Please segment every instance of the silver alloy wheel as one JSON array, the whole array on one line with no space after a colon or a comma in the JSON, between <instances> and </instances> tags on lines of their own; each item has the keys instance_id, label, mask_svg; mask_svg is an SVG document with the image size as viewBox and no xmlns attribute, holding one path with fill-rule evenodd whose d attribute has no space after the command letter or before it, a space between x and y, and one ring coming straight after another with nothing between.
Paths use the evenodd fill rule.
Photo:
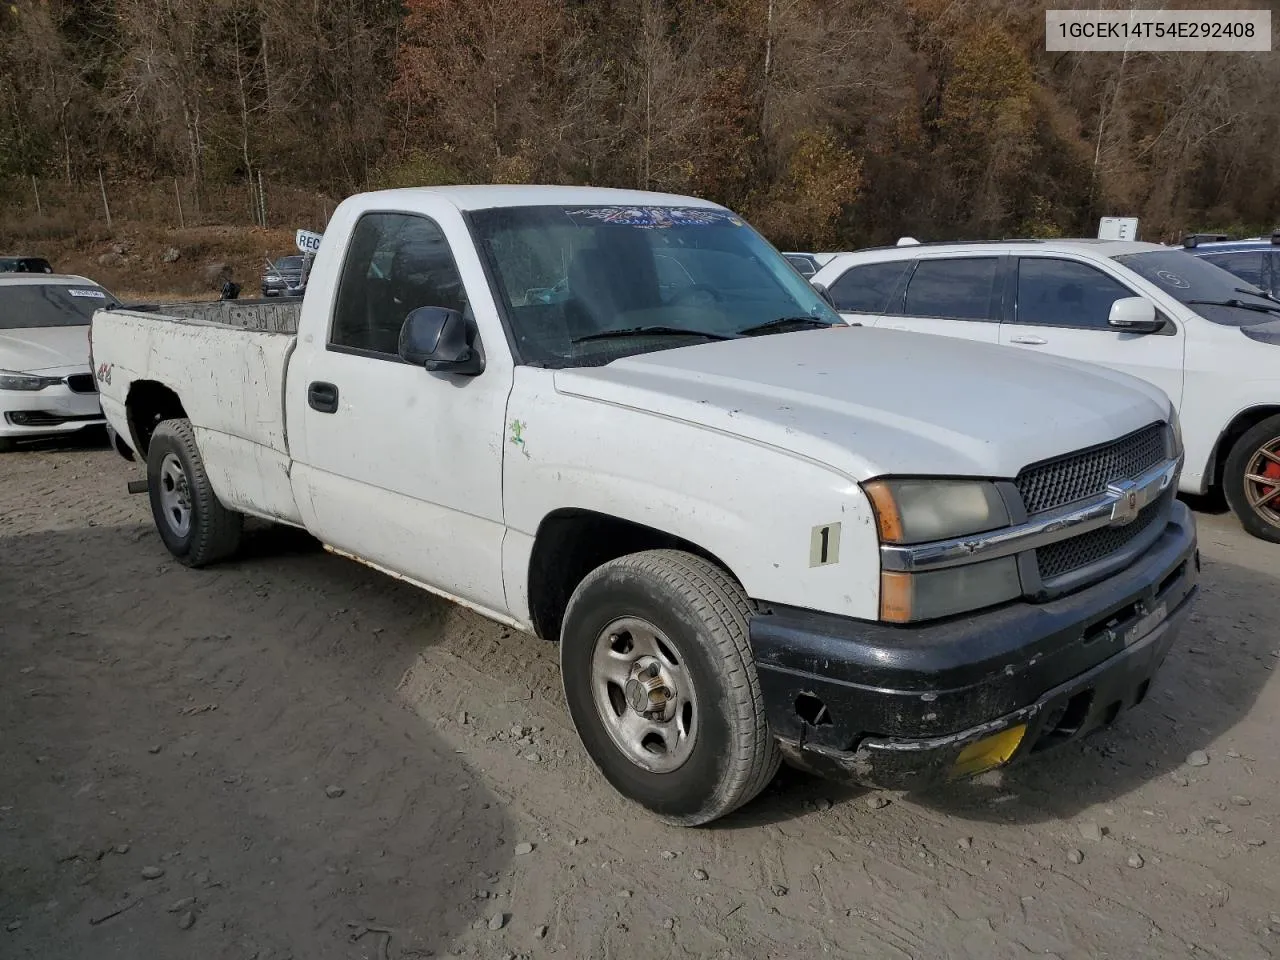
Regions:
<instances>
[{"instance_id":1,"label":"silver alloy wheel","mask_svg":"<svg viewBox=\"0 0 1280 960\"><path fill-rule=\"evenodd\" d=\"M605 729L616 746L631 762L652 773L669 773L679 768L689 757L697 740L698 705L691 677L685 667L682 653L659 629L643 619L627 617L612 622L598 635L593 653L591 672L592 696Z\"/></svg>"},{"instance_id":2,"label":"silver alloy wheel","mask_svg":"<svg viewBox=\"0 0 1280 960\"><path fill-rule=\"evenodd\" d=\"M160 466L159 477L160 484L159 497L164 517L172 532L181 538L187 536L191 527L191 499L188 481L181 462L175 454L170 453L165 456Z\"/></svg>"},{"instance_id":3,"label":"silver alloy wheel","mask_svg":"<svg viewBox=\"0 0 1280 960\"><path fill-rule=\"evenodd\" d=\"M1246 496L1250 505L1259 516L1274 526L1280 526L1280 436L1263 443L1248 461L1245 474Z\"/></svg>"}]
</instances>

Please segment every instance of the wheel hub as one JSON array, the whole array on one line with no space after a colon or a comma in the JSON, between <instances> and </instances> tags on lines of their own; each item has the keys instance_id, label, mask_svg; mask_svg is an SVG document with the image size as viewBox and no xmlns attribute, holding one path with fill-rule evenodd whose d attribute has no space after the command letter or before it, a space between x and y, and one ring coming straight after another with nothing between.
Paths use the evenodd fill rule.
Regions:
<instances>
[{"instance_id":1,"label":"wheel hub","mask_svg":"<svg viewBox=\"0 0 1280 960\"><path fill-rule=\"evenodd\" d=\"M668 773L680 767L691 755L698 733L697 695L680 650L661 630L643 619L628 617L611 622L598 634L592 661L592 696L604 729L620 752L635 765L654 773Z\"/></svg>"},{"instance_id":2,"label":"wheel hub","mask_svg":"<svg viewBox=\"0 0 1280 960\"><path fill-rule=\"evenodd\" d=\"M663 673L661 664L655 657L643 657L634 664L624 689L629 707L636 713L647 718L657 720L670 720L668 713L676 700L674 685Z\"/></svg>"}]
</instances>

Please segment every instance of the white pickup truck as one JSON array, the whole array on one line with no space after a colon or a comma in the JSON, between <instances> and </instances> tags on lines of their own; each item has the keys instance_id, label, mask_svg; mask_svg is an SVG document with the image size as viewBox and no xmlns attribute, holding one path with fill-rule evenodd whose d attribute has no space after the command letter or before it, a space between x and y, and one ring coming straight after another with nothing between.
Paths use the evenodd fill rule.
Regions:
<instances>
[{"instance_id":1,"label":"white pickup truck","mask_svg":"<svg viewBox=\"0 0 1280 960\"><path fill-rule=\"evenodd\" d=\"M1182 442L1170 402L1158 389L1116 372L928 336L849 327L773 248L728 209L688 197L571 187L453 187L364 194L343 202L328 225L302 305L222 303L151 312L105 309L93 318L92 349L106 417L144 462L158 534L178 560L197 567L233 553L245 514L307 529L333 550L559 644L568 709L587 751L618 791L674 824L703 824L742 805L767 784L783 756L806 769L882 787L913 789L990 768L1091 731L1143 699L1196 593L1198 557L1193 519L1175 497Z\"/></svg>"}]
</instances>

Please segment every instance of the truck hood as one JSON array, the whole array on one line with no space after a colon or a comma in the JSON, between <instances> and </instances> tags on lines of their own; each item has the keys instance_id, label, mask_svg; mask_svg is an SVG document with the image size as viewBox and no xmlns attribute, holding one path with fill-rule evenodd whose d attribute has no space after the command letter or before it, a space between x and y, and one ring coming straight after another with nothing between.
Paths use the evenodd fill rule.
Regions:
<instances>
[{"instance_id":1,"label":"truck hood","mask_svg":"<svg viewBox=\"0 0 1280 960\"><path fill-rule=\"evenodd\" d=\"M946 337L870 328L845 327L711 343L632 356L601 367L558 370L554 378L560 393L621 406L731 434L824 464L858 481L886 475L934 475L1014 478L1025 465L1115 439L1170 415L1170 403L1158 388L1123 374L1092 365Z\"/></svg>"},{"instance_id":2,"label":"truck hood","mask_svg":"<svg viewBox=\"0 0 1280 960\"><path fill-rule=\"evenodd\" d=\"M89 362L88 325L81 326L46 327L0 330L0 368L20 372L39 372L69 367L87 368Z\"/></svg>"}]
</instances>

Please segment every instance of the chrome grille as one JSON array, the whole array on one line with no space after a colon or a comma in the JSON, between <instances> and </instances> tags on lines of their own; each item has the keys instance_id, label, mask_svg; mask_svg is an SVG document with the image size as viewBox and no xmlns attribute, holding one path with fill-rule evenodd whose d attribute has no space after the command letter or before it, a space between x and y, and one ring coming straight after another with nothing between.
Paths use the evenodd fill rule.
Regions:
<instances>
[{"instance_id":1,"label":"chrome grille","mask_svg":"<svg viewBox=\"0 0 1280 960\"><path fill-rule=\"evenodd\" d=\"M1104 493L1109 483L1121 479L1132 479L1167 457L1166 427L1158 422L1111 443L1044 462L1024 469L1015 481L1028 513L1032 515Z\"/></svg>"},{"instance_id":2,"label":"chrome grille","mask_svg":"<svg viewBox=\"0 0 1280 960\"><path fill-rule=\"evenodd\" d=\"M1037 550L1036 557L1042 581L1048 581L1106 559L1121 550L1151 527L1157 519L1167 514L1169 497L1165 496L1148 505L1130 524L1119 527L1103 527L1075 537L1048 545Z\"/></svg>"}]
</instances>

